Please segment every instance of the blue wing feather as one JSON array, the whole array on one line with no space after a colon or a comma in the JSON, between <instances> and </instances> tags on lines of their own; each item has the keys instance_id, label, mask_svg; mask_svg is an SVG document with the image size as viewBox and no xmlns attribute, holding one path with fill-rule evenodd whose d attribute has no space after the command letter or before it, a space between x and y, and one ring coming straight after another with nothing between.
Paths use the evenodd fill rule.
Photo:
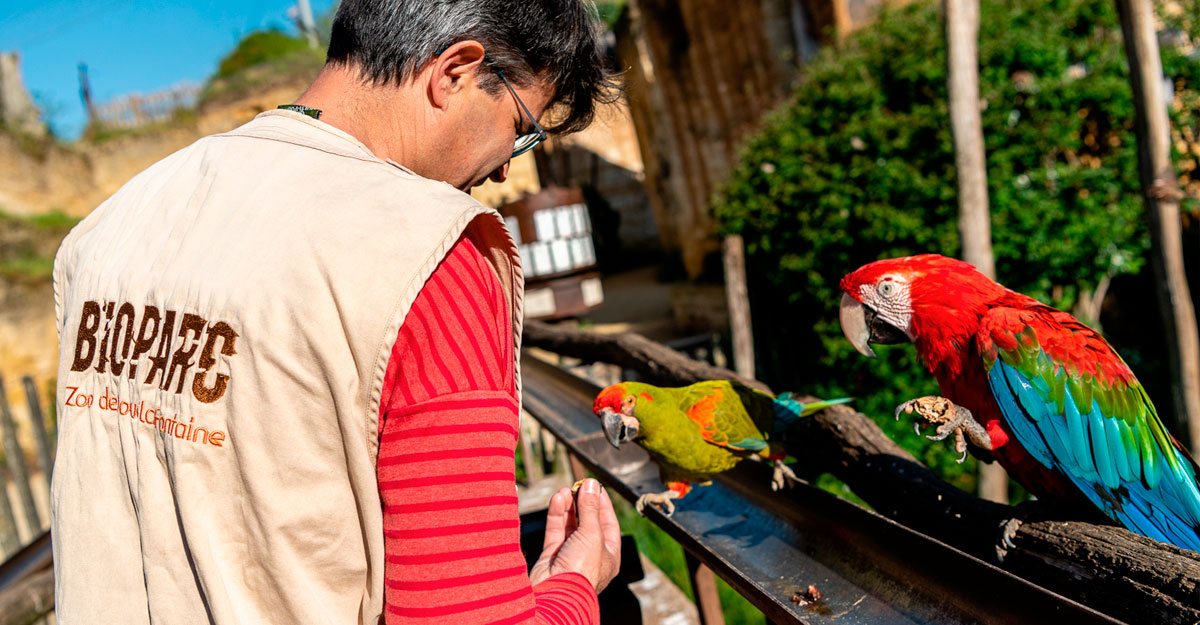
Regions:
<instances>
[{"instance_id":1,"label":"blue wing feather","mask_svg":"<svg viewBox=\"0 0 1200 625\"><path fill-rule=\"evenodd\" d=\"M1087 414L1081 414L1069 388L1065 388L1061 403L1054 396L1055 390L1044 384L1035 384L1017 368L998 358L988 374L990 388L1015 438L1038 461L1065 474L1100 510L1135 532L1182 547L1200 551L1200 496L1193 463L1174 447L1164 449L1133 431L1139 423L1104 414L1095 398ZM1173 454L1171 461L1156 454Z\"/></svg>"},{"instance_id":2,"label":"blue wing feather","mask_svg":"<svg viewBox=\"0 0 1200 625\"><path fill-rule=\"evenodd\" d=\"M1095 469L1087 440L1086 425L1083 418L1071 396L1070 391L1066 390L1066 400L1064 404L1065 423L1068 435L1069 451L1083 477L1094 478Z\"/></svg>"},{"instance_id":3,"label":"blue wing feather","mask_svg":"<svg viewBox=\"0 0 1200 625\"><path fill-rule=\"evenodd\" d=\"M1138 479L1131 467L1127 457L1121 446L1121 421L1114 419L1101 419L1105 434L1104 438L1109 450L1118 478L1125 481L1131 481Z\"/></svg>"},{"instance_id":4,"label":"blue wing feather","mask_svg":"<svg viewBox=\"0 0 1200 625\"><path fill-rule=\"evenodd\" d=\"M765 440L754 437L746 437L740 440L728 442L726 446L730 448L745 451L759 452L767 448L768 444Z\"/></svg>"},{"instance_id":5,"label":"blue wing feather","mask_svg":"<svg viewBox=\"0 0 1200 625\"><path fill-rule=\"evenodd\" d=\"M1100 409L1093 399L1093 408L1086 416L1090 437L1091 448L1090 452L1101 483L1108 489L1115 489L1119 486L1116 469L1110 456L1107 438L1103 422L1105 418L1100 415Z\"/></svg>"},{"instance_id":6,"label":"blue wing feather","mask_svg":"<svg viewBox=\"0 0 1200 625\"><path fill-rule=\"evenodd\" d=\"M1026 430L1017 435L1018 439L1039 436L1036 424L1049 413L1046 406L1043 402L1031 400L1033 394L1016 392L996 392L995 385L1000 384L1007 386L1015 381L1006 370L999 370L999 374L988 377L993 387L993 394L1005 415L1010 413L1028 415L1027 419L1012 427L1015 435L1018 428ZM1059 438L1055 435L1053 441L1046 441L1047 445L1024 445L1027 451L1039 462L1045 466L1052 466L1054 457L1065 453L1065 449L1054 447ZM1017 405L1018 400L1022 406Z\"/></svg>"}]
</instances>

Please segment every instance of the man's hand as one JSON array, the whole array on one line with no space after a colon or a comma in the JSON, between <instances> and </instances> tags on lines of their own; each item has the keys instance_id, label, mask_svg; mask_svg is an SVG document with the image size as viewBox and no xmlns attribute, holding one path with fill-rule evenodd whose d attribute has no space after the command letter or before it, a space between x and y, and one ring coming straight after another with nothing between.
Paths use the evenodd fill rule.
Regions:
<instances>
[{"instance_id":1,"label":"man's hand","mask_svg":"<svg viewBox=\"0 0 1200 625\"><path fill-rule=\"evenodd\" d=\"M619 525L609 496L596 480L590 478L585 480L574 501L570 489L564 487L551 498L547 517L543 553L530 571L531 583L536 584L558 573L573 572L581 574L591 582L598 593L615 577L620 567L621 541Z\"/></svg>"}]
</instances>

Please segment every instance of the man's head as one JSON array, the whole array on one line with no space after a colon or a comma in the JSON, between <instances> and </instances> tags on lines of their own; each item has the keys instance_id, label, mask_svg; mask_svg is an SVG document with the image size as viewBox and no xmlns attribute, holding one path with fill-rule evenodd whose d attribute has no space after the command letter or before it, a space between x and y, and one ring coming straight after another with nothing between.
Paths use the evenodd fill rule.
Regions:
<instances>
[{"instance_id":1,"label":"man's head","mask_svg":"<svg viewBox=\"0 0 1200 625\"><path fill-rule=\"evenodd\" d=\"M610 100L615 93L612 76L605 67L604 54L591 0L342 0L334 21L328 55L330 66L354 69L365 83L378 87L416 86L435 111L421 123L438 129L428 146L444 156L443 163L457 168L456 180L430 173L460 187L474 186L487 178L502 179L515 136L534 130L519 100L536 119L549 108L550 119L542 126L551 134L580 130L591 122L596 103ZM514 87L510 93L501 75ZM498 147L507 141L508 153Z\"/></svg>"}]
</instances>

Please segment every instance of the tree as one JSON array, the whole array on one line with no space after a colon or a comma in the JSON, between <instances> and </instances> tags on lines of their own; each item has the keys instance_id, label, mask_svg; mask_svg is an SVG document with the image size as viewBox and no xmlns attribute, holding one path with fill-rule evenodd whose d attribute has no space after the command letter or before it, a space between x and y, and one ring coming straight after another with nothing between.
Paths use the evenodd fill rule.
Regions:
<instances>
[{"instance_id":1,"label":"tree","mask_svg":"<svg viewBox=\"0 0 1200 625\"><path fill-rule=\"evenodd\" d=\"M1117 0L1132 86L1138 151L1138 167L1152 247L1150 252L1168 354L1175 411L1175 431L1188 433L1191 450L1200 450L1200 334L1184 268L1180 216L1181 194L1170 156L1170 132L1167 103L1164 97L1162 64L1154 23L1154 10L1149 0Z\"/></svg>"},{"instance_id":2,"label":"tree","mask_svg":"<svg viewBox=\"0 0 1200 625\"><path fill-rule=\"evenodd\" d=\"M978 50L979 0L944 0L943 4L947 41L947 83L948 103L954 147L959 209L958 227L961 239L962 257L989 278L996 279L987 191L987 178L978 85ZM1001 466L993 462L979 464L979 495L986 499L1007 504L1007 474Z\"/></svg>"},{"instance_id":3,"label":"tree","mask_svg":"<svg viewBox=\"0 0 1200 625\"><path fill-rule=\"evenodd\" d=\"M747 144L735 171L716 197L715 210L722 233L743 235L757 342L758 377L774 387L832 397L853 394L857 411L877 417L882 428L950 481L975 493L975 459L958 466L951 450L914 435L911 423L892 420L891 412L899 402L938 391L909 346L879 347L877 360L862 359L846 341L837 323L838 279L858 266L882 258L929 252L962 257L953 139L949 125L945 31L938 3L920 2L886 8L880 19L823 51L804 70L805 80L791 101L764 121L764 129ZM1007 286L1061 309L1073 310L1083 292L1094 292L1111 276L1118 296L1147 280L1149 239L1138 180L1133 104L1116 8L1112 2L1093 0L980 0L979 81L989 203L996 268ZM1104 313L1113 321L1111 339L1164 413L1170 404L1165 361L1144 339L1141 329L1158 325L1158 314L1139 299L1110 299ZM1200 102L1200 67L1164 46L1164 63L1175 80L1175 96L1182 102Z\"/></svg>"}]
</instances>

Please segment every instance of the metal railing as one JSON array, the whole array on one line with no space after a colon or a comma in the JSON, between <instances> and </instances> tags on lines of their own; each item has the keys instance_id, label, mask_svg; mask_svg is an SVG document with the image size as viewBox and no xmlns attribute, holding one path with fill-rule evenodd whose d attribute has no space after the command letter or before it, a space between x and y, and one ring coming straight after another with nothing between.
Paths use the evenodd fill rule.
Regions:
<instances>
[{"instance_id":1,"label":"metal railing","mask_svg":"<svg viewBox=\"0 0 1200 625\"><path fill-rule=\"evenodd\" d=\"M711 486L694 488L670 518L648 506L646 516L682 545L694 562L715 572L765 614L771 623L889 623L1004 623L1035 622L1108 623L1119 622L892 521L818 489L803 484L781 493L770 491L770 471L763 465L744 461L736 469L717 477ZM627 445L615 450L606 440L590 407L599 387L528 354L523 360L524 409L567 448L575 461L629 502L644 493L664 491L656 465L641 448ZM700 615L718 613L714 593L696 593ZM805 593L811 584L824 596L819 601L792 601Z\"/></svg>"},{"instance_id":2,"label":"metal railing","mask_svg":"<svg viewBox=\"0 0 1200 625\"><path fill-rule=\"evenodd\" d=\"M670 518L652 506L645 515L684 548L702 624L721 623L721 612L711 574L718 575L776 624L1010 623L1023 622L1119 623L1108 617L881 516L804 483L780 494L769 490L770 470L763 465L746 461L708 486L693 489ZM524 409L568 452L573 473L580 477L589 471L616 494L632 502L643 493L664 491L656 465L640 447L627 445L615 450L606 440L590 407L599 387L560 368L527 355L523 359ZM53 609L50 537L45 533L0 565L0 625L32 622ZM820 590L821 598L814 601L806 592L810 585Z\"/></svg>"}]
</instances>

